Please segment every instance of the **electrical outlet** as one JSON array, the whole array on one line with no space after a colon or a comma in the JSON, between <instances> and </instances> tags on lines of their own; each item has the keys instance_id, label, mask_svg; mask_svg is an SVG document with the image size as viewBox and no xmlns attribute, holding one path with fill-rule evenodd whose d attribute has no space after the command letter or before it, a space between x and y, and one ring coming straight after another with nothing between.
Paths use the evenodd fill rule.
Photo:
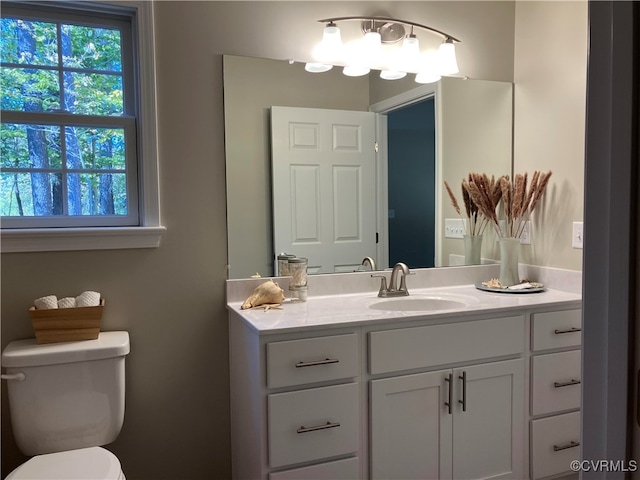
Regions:
<instances>
[{"instance_id":1,"label":"electrical outlet","mask_svg":"<svg viewBox=\"0 0 640 480\"><path fill-rule=\"evenodd\" d=\"M573 222L572 229L572 247L578 249L583 249L584 236L583 227L583 222Z\"/></svg>"},{"instance_id":2,"label":"electrical outlet","mask_svg":"<svg viewBox=\"0 0 640 480\"><path fill-rule=\"evenodd\" d=\"M445 238L463 238L465 231L464 224L462 219L445 219Z\"/></svg>"},{"instance_id":3,"label":"electrical outlet","mask_svg":"<svg viewBox=\"0 0 640 480\"><path fill-rule=\"evenodd\" d=\"M520 238L520 243L523 244L531 244L531 226L530 221L526 221L521 235Z\"/></svg>"}]
</instances>

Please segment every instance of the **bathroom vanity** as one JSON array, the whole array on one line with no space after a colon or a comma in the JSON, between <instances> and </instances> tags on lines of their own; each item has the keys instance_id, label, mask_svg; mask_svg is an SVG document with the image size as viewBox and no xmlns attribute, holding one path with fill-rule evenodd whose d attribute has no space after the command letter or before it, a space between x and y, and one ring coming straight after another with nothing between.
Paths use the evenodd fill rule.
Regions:
<instances>
[{"instance_id":1,"label":"bathroom vanity","mask_svg":"<svg viewBox=\"0 0 640 480\"><path fill-rule=\"evenodd\" d=\"M540 293L514 294L484 292L467 283L436 287L418 275L409 279L410 296L396 299L378 299L375 280L365 273L347 277L357 285L351 289L339 284L341 280L316 279L317 296L310 295L307 302L282 304L282 310L240 310L244 293L248 294L259 281L254 280L228 285L231 379L232 466L234 478L288 479L491 478L544 478L569 471L569 462L579 457L580 359L581 294L552 288Z\"/></svg>"}]
</instances>

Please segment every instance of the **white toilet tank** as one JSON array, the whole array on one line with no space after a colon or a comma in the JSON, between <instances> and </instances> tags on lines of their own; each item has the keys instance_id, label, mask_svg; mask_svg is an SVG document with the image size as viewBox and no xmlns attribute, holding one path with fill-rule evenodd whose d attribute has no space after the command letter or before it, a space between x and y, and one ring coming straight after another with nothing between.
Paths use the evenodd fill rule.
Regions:
<instances>
[{"instance_id":1,"label":"white toilet tank","mask_svg":"<svg viewBox=\"0 0 640 480\"><path fill-rule=\"evenodd\" d=\"M128 332L101 332L96 340L50 344L37 344L35 339L12 341L3 351L1 361L7 375L24 374L24 380L14 379L7 381L10 410L14 435L18 446L23 453L28 456L109 444L117 438L123 424L125 407L125 357L130 351Z\"/></svg>"}]
</instances>

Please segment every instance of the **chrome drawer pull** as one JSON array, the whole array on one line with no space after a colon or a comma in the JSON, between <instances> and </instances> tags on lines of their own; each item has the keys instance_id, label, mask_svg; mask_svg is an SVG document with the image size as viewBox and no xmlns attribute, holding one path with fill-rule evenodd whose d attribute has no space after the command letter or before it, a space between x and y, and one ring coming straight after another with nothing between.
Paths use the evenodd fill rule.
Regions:
<instances>
[{"instance_id":1,"label":"chrome drawer pull","mask_svg":"<svg viewBox=\"0 0 640 480\"><path fill-rule=\"evenodd\" d=\"M304 433L316 431L321 430L338 427L340 426L340 423L336 422L335 423L327 422L326 424L316 425L318 426L307 427L301 426L298 430L297 428L297 433Z\"/></svg>"},{"instance_id":2,"label":"chrome drawer pull","mask_svg":"<svg viewBox=\"0 0 640 480\"><path fill-rule=\"evenodd\" d=\"M304 362L299 362L294 366L297 368L308 367L312 366L325 365L330 364L339 363L339 359L331 359L327 358L323 360Z\"/></svg>"},{"instance_id":3,"label":"chrome drawer pull","mask_svg":"<svg viewBox=\"0 0 640 480\"><path fill-rule=\"evenodd\" d=\"M580 446L580 442L570 441L570 443L563 445L559 446L555 445L553 447L554 452L556 452L576 447Z\"/></svg>"},{"instance_id":4,"label":"chrome drawer pull","mask_svg":"<svg viewBox=\"0 0 640 480\"><path fill-rule=\"evenodd\" d=\"M561 329L563 330L557 329L555 329L554 332L556 334L573 333L582 331L581 330L581 328L576 327L572 327L568 329Z\"/></svg>"},{"instance_id":5,"label":"chrome drawer pull","mask_svg":"<svg viewBox=\"0 0 640 480\"><path fill-rule=\"evenodd\" d=\"M580 380L572 379L570 381L566 382L554 382L554 388L558 388L568 386L580 384L581 382Z\"/></svg>"}]
</instances>

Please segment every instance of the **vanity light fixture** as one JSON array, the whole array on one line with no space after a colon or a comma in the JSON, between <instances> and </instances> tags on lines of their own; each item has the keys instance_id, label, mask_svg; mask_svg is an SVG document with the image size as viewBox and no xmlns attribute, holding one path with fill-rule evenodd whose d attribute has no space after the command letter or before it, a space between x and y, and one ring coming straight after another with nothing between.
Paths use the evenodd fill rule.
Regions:
<instances>
[{"instance_id":1,"label":"vanity light fixture","mask_svg":"<svg viewBox=\"0 0 640 480\"><path fill-rule=\"evenodd\" d=\"M439 80L441 76L454 74L459 72L455 51L455 43L460 40L444 32L418 23L386 17L362 17L354 16L322 19L317 21L326 24L323 33L322 40L314 50L313 54L317 62L306 64L305 70L316 73L329 70L335 64L344 64L343 73L349 76L359 76L368 74L371 69L379 69L381 78L391 80L403 78L409 73L416 74L415 81L419 83L431 83ZM344 45L340 30L335 22L360 21L364 39ZM422 29L441 36L444 40L437 51L421 51L419 41L414 32L414 28ZM410 27L410 33L405 35L406 27ZM399 47L392 46L399 43Z\"/></svg>"}]
</instances>

